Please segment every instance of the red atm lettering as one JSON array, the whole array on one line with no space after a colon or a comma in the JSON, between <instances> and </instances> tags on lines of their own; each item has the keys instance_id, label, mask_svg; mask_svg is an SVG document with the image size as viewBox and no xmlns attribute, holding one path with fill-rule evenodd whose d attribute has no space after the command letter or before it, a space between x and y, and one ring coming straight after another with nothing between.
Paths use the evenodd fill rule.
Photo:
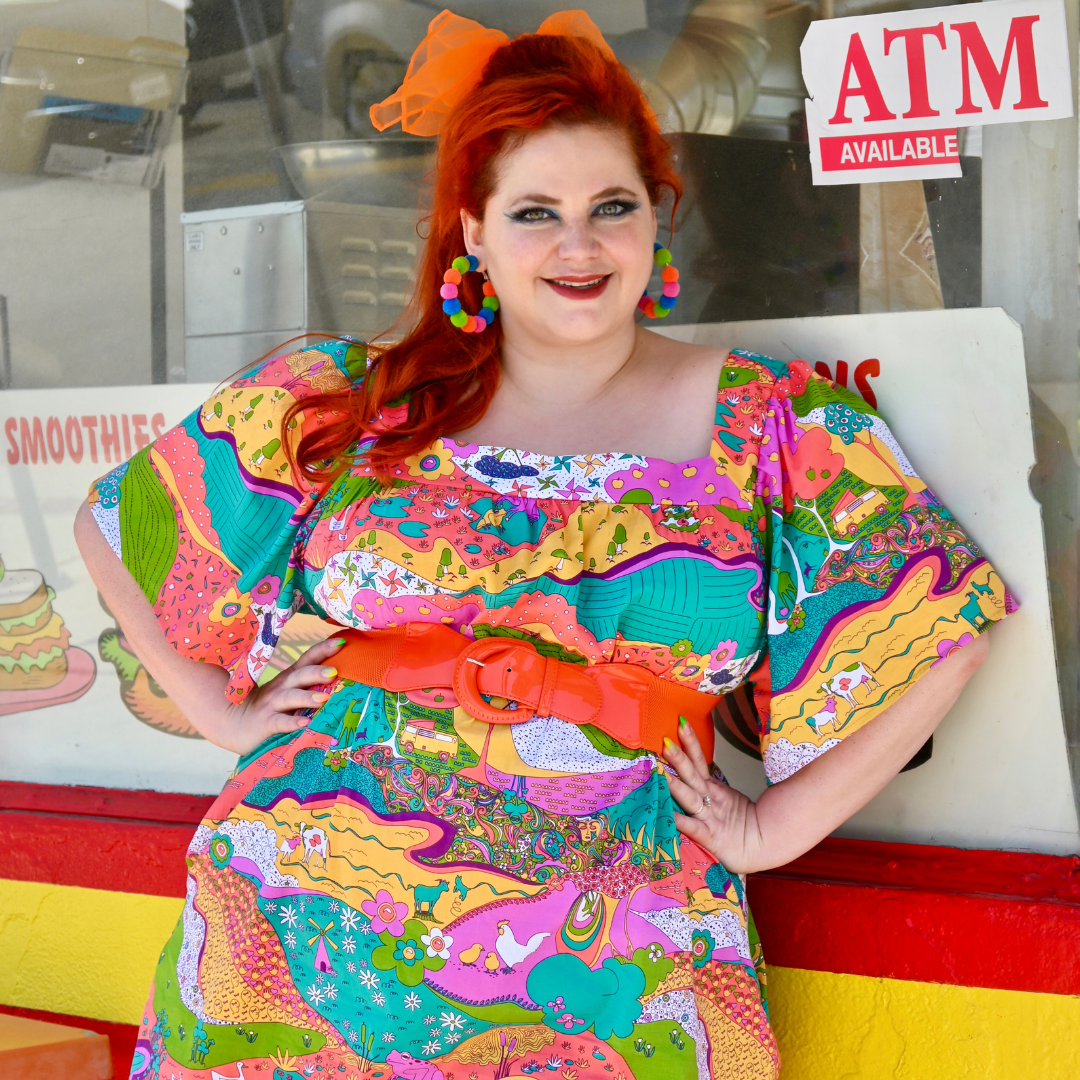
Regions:
<instances>
[{"instance_id":1,"label":"red atm lettering","mask_svg":"<svg viewBox=\"0 0 1080 1080\"><path fill-rule=\"evenodd\" d=\"M1048 103L1041 99L1039 92L1032 28L1039 16L1013 17L1000 70L996 66L976 22L953 24L949 27L960 36L963 101L956 114L981 113L983 108L972 103L970 89L970 61L973 61L993 110L1000 109L1009 67L1015 45L1020 87L1020 98L1013 107L1019 109L1046 107Z\"/></svg>"},{"instance_id":2,"label":"red atm lettering","mask_svg":"<svg viewBox=\"0 0 1080 1080\"><path fill-rule=\"evenodd\" d=\"M835 113L830 120L829 124L852 123L851 118L846 115L847 100L851 97L863 97L869 110L864 120L870 122L896 119L895 114L889 112L859 33L851 35L841 83L841 89ZM853 72L859 82L854 86L849 86L850 77Z\"/></svg>"},{"instance_id":3,"label":"red atm lettering","mask_svg":"<svg viewBox=\"0 0 1080 1080\"><path fill-rule=\"evenodd\" d=\"M903 37L905 44L910 103L909 110L903 114L904 118L939 117L939 111L932 109L929 102L925 50L925 37L931 36L937 39L942 50L946 48L943 22L935 26L915 27L895 31L884 29L884 53L888 57L893 41Z\"/></svg>"}]
</instances>

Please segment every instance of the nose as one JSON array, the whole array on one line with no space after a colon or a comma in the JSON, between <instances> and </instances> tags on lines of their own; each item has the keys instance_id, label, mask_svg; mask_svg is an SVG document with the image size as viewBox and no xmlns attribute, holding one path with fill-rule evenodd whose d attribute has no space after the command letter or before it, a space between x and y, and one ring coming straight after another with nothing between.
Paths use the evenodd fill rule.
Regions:
<instances>
[{"instance_id":1,"label":"nose","mask_svg":"<svg viewBox=\"0 0 1080 1080\"><path fill-rule=\"evenodd\" d=\"M599 240L589 219L579 220L567 221L559 246L559 257L571 263L596 258L600 250Z\"/></svg>"}]
</instances>

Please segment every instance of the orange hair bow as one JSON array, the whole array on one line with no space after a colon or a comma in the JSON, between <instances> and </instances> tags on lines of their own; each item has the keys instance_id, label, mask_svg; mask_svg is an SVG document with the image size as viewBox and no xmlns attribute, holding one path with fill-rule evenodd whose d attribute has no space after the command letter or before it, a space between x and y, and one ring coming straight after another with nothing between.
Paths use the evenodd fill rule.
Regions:
<instances>
[{"instance_id":1,"label":"orange hair bow","mask_svg":"<svg viewBox=\"0 0 1080 1080\"><path fill-rule=\"evenodd\" d=\"M369 109L372 123L380 132L399 122L403 131L420 136L433 136L439 134L449 113L479 82L485 65L495 51L511 39L504 32L483 27L480 23L444 10L430 22L427 35L413 53L402 85L394 94ZM615 56L592 19L583 10L570 10L557 13L545 19L536 34L581 37L593 43L609 58L614 60Z\"/></svg>"}]
</instances>

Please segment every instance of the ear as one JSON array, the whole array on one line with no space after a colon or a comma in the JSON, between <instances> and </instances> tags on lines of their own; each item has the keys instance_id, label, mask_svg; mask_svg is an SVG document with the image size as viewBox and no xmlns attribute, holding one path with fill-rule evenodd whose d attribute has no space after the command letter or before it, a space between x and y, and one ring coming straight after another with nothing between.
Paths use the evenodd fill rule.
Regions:
<instances>
[{"instance_id":1,"label":"ear","mask_svg":"<svg viewBox=\"0 0 1080 1080\"><path fill-rule=\"evenodd\" d=\"M461 210L460 215L465 241L466 253L477 258L479 264L478 269L482 271L486 269L484 253L482 223L471 216L465 210Z\"/></svg>"}]
</instances>

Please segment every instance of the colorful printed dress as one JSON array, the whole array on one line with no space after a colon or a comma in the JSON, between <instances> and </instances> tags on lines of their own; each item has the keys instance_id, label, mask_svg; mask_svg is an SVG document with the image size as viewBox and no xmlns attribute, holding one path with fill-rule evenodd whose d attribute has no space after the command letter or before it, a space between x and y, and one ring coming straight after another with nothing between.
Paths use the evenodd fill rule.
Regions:
<instances>
[{"instance_id":1,"label":"colorful printed dress","mask_svg":"<svg viewBox=\"0 0 1080 1080\"><path fill-rule=\"evenodd\" d=\"M102 531L149 598L167 638L181 654L228 667L235 699L255 685L290 614L305 608L348 628L390 628L412 621L442 622L468 635L528 638L541 653L579 664L634 664L682 685L721 696L752 676L760 715L759 746L769 780L778 783L868 722L936 663L1012 609L1002 583L963 530L914 473L883 421L861 400L795 363L734 351L723 369L710 455L679 464L622 453L556 457L444 440L395 467L392 486L381 486L362 462L331 486L312 489L290 471L283 444L326 421L314 407L283 431L285 408L314 391L347 391L365 365L362 346L338 341L267 361L95 485L91 504ZM767 1014L762 957L740 879L676 832L665 770L649 752L629 750L601 731L542 716L510 727L473 720L444 688L401 694L337 679L307 729L274 738L243 759L190 845L187 907L160 959L131 1076L168 1078L336 1076L410 1080L488 1080L553 1074L553 1080L774 1079L780 1062Z\"/></svg>"}]
</instances>

